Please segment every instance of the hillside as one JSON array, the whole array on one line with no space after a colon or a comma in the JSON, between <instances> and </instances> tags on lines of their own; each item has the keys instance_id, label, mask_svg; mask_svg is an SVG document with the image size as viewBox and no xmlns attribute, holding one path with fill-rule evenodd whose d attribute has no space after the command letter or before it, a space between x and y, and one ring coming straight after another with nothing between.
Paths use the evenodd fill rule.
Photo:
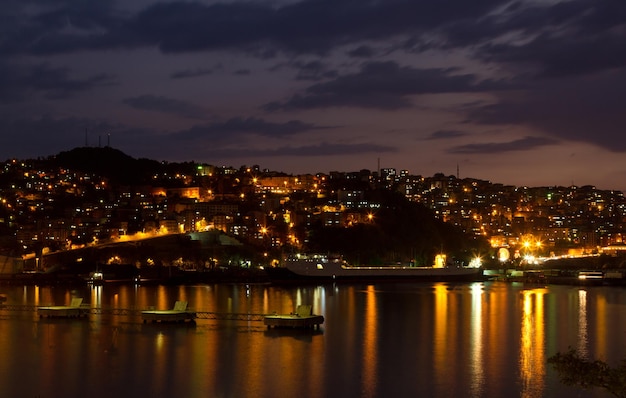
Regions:
<instances>
[{"instance_id":1,"label":"hillside","mask_svg":"<svg viewBox=\"0 0 626 398\"><path fill-rule=\"evenodd\" d=\"M126 184L131 185L142 184L150 181L151 176L162 169L163 165L157 161L146 159L135 159L116 149L108 147L82 147L62 152L55 156L50 157L48 160L54 167L61 167L82 172L95 174L107 178L113 182L120 184Z\"/></svg>"}]
</instances>

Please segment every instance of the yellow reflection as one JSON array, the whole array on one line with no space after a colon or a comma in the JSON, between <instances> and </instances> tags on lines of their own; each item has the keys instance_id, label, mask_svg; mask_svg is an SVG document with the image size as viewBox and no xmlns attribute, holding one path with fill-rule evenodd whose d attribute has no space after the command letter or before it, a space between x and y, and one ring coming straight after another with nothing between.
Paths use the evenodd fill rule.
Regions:
<instances>
[{"instance_id":1,"label":"yellow reflection","mask_svg":"<svg viewBox=\"0 0 626 398\"><path fill-rule=\"evenodd\" d=\"M482 286L478 282L471 286L472 300L471 325L470 337L471 343L470 353L472 378L471 376L471 391L470 396L480 396L484 385L483 360L482 305Z\"/></svg>"},{"instance_id":2,"label":"yellow reflection","mask_svg":"<svg viewBox=\"0 0 626 398\"><path fill-rule=\"evenodd\" d=\"M447 286L444 284L437 284L434 288L435 305L434 320L434 370L435 377L440 378L447 374L447 350L448 330L447 324L448 308L448 297ZM449 382L443 379L437 380L437 384Z\"/></svg>"},{"instance_id":3,"label":"yellow reflection","mask_svg":"<svg viewBox=\"0 0 626 398\"><path fill-rule=\"evenodd\" d=\"M545 366L546 360L545 356L544 343L545 328L544 319L544 305L543 300L547 289L532 289L523 292L523 313L521 334L520 355L520 367L522 387L521 396L530 398L533 397L540 397L544 389L546 371Z\"/></svg>"},{"instance_id":4,"label":"yellow reflection","mask_svg":"<svg viewBox=\"0 0 626 398\"><path fill-rule=\"evenodd\" d=\"M374 286L368 285L366 293L365 322L364 328L363 369L363 396L375 396L377 377L376 379L377 350L377 319L376 296Z\"/></svg>"},{"instance_id":5,"label":"yellow reflection","mask_svg":"<svg viewBox=\"0 0 626 398\"><path fill-rule=\"evenodd\" d=\"M587 325L587 292L581 289L578 293L579 299L579 310L578 319L579 321L578 350L582 357L587 357L588 334Z\"/></svg>"},{"instance_id":6,"label":"yellow reflection","mask_svg":"<svg viewBox=\"0 0 626 398\"><path fill-rule=\"evenodd\" d=\"M316 310L318 314L325 314L326 312L326 298L325 287L321 286L319 286L315 289L313 297L314 307Z\"/></svg>"},{"instance_id":7,"label":"yellow reflection","mask_svg":"<svg viewBox=\"0 0 626 398\"><path fill-rule=\"evenodd\" d=\"M608 332L606 323L607 319L607 300L605 295L598 295L596 298L596 305L593 311L596 316L595 320L596 330L596 355L601 358L606 358L608 355L609 348L607 340L607 332Z\"/></svg>"},{"instance_id":8,"label":"yellow reflection","mask_svg":"<svg viewBox=\"0 0 626 398\"><path fill-rule=\"evenodd\" d=\"M302 292L302 289L297 289L296 294L296 302L294 308L298 308L296 307L303 304Z\"/></svg>"},{"instance_id":9,"label":"yellow reflection","mask_svg":"<svg viewBox=\"0 0 626 398\"><path fill-rule=\"evenodd\" d=\"M41 301L40 294L40 289L38 285L35 285L34 290L35 305L41 305L40 299ZM28 302L27 299L28 299L27 292L28 291L26 286L24 286L24 294L23 301L24 303Z\"/></svg>"},{"instance_id":10,"label":"yellow reflection","mask_svg":"<svg viewBox=\"0 0 626 398\"><path fill-rule=\"evenodd\" d=\"M154 343L155 345L155 352L153 358L153 374L155 382L156 388L161 389L165 388L164 384L168 377L172 377L168 372L168 368L167 359L168 355L167 351L166 338L163 332L159 332L156 336Z\"/></svg>"},{"instance_id":11,"label":"yellow reflection","mask_svg":"<svg viewBox=\"0 0 626 398\"><path fill-rule=\"evenodd\" d=\"M102 307L102 286L100 285L96 285L91 288L91 298L90 302L92 307L96 307L98 308Z\"/></svg>"}]
</instances>

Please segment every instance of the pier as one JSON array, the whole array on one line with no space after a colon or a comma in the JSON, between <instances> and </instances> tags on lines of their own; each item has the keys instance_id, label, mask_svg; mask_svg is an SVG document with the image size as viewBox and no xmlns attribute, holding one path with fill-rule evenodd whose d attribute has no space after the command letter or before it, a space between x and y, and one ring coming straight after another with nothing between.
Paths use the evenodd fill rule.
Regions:
<instances>
[{"instance_id":1,"label":"pier","mask_svg":"<svg viewBox=\"0 0 626 398\"><path fill-rule=\"evenodd\" d=\"M219 320L242 321L254 321L263 322L266 316L272 314L248 313L222 313L207 311L193 311L196 315L196 319ZM79 307L82 315L99 315L140 317L146 309L139 309L131 308L129 309L115 308L91 307L83 305ZM37 313L42 306L6 304L0 304L0 311L17 312L30 312Z\"/></svg>"}]
</instances>

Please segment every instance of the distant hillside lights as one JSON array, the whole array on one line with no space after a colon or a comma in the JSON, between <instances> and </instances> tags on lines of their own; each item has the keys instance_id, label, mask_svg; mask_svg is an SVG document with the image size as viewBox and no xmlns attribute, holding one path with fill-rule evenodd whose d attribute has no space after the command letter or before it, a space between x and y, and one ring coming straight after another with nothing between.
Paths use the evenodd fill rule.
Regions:
<instances>
[{"instance_id":1,"label":"distant hillside lights","mask_svg":"<svg viewBox=\"0 0 626 398\"><path fill-rule=\"evenodd\" d=\"M292 246L305 243L306 230L316 221L325 226L348 227L377 222L370 214L380 207L368 194L371 189L396 189L411 200L421 203L442 219L477 237L489 239L494 253L506 248L511 255L506 261L522 261L524 256L572 254L573 246L579 251L597 251L605 247L617 252L616 245L623 245L626 226L626 200L621 192L597 190L594 186L546 187L517 187L439 173L429 178L389 168L372 171L318 173L293 176L253 166L237 168L196 164L196 170L171 163L167 169L157 168L147 174L153 181L140 186L127 186L88 171L78 171L37 160L22 162L12 159L0 167L5 183L0 202L0 225L6 240L14 239L27 253L43 243L51 243L52 248L74 248L106 243L109 233L111 241L144 239L156 235L203 231L212 228L244 238L259 240L258 226L269 222L265 240L268 248L287 243ZM260 202L254 212L240 216L239 212L256 202ZM524 243L528 233L536 237ZM274 224L287 227L275 229Z\"/></svg>"},{"instance_id":2,"label":"distant hillside lights","mask_svg":"<svg viewBox=\"0 0 626 398\"><path fill-rule=\"evenodd\" d=\"M480 256L476 256L470 260L469 265L470 268L480 268L482 265L482 259Z\"/></svg>"},{"instance_id":3,"label":"distant hillside lights","mask_svg":"<svg viewBox=\"0 0 626 398\"><path fill-rule=\"evenodd\" d=\"M503 247L502 247L498 249L498 259L501 263L505 263L509 261L510 257L510 253L508 249Z\"/></svg>"},{"instance_id":4,"label":"distant hillside lights","mask_svg":"<svg viewBox=\"0 0 626 398\"><path fill-rule=\"evenodd\" d=\"M138 232L131 234L119 235L119 241L123 242L141 240L161 236L168 233L167 228L162 227L157 230L145 232Z\"/></svg>"},{"instance_id":5,"label":"distant hillside lights","mask_svg":"<svg viewBox=\"0 0 626 398\"><path fill-rule=\"evenodd\" d=\"M202 219L196 222L195 224L195 228L196 232L199 232L208 231L214 228L214 226L212 223L208 223L205 218L202 218ZM182 224L179 226L184 229L184 225Z\"/></svg>"}]
</instances>

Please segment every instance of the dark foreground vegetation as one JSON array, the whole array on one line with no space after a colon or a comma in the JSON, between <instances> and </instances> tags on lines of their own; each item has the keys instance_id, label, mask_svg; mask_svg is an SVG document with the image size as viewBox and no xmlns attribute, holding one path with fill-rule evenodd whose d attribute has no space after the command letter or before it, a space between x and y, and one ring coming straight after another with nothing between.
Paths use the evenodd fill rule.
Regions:
<instances>
[{"instance_id":1,"label":"dark foreground vegetation","mask_svg":"<svg viewBox=\"0 0 626 398\"><path fill-rule=\"evenodd\" d=\"M626 360L622 360L619 366L613 367L603 361L597 360L590 360L586 358L576 350L571 348L567 353L558 353L548 359L548 361L558 373L562 383L569 386L577 386L584 389L601 388L612 394L613 396L622 398L626 396Z\"/></svg>"}]
</instances>

